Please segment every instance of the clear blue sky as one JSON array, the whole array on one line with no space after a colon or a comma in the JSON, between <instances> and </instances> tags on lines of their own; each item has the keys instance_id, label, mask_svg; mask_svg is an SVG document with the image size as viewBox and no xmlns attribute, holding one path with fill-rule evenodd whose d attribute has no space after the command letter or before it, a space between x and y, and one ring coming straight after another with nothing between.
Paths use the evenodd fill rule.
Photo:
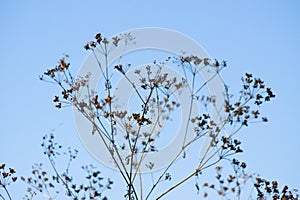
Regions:
<instances>
[{"instance_id":1,"label":"clear blue sky","mask_svg":"<svg viewBox=\"0 0 300 200\"><path fill-rule=\"evenodd\" d=\"M238 87L241 75L246 72L251 72L263 78L273 89L277 99L265 106L264 111L269 117L270 121L266 124L256 124L251 128L243 129L240 134L245 151L241 158L248 162L248 170L256 172L270 179L276 179L283 184L289 184L293 187L300 188L300 174L299 170L300 161L299 100L300 96L299 89L300 68L298 59L300 55L300 3L296 0L285 1L273 0L267 0L239 1L235 0L219 1L215 0L207 1L188 0L184 1L139 1L135 0L123 1L102 1L98 0L76 1L60 1L56 0L48 1L13 1L1 2L0 11L0 60L1 73L0 83L1 95L0 102L1 108L0 126L0 163L5 162L9 166L16 168L18 175L29 175L32 164L36 162L45 162L40 146L42 135L56 127L57 139L66 146L72 146L80 151L78 165L89 162L97 164L99 168L107 172L105 175L118 179L118 175L97 163L83 148L76 133L70 109L56 111L51 101L57 90L43 82L39 81L38 76L44 72L46 68L54 66L63 53L68 53L75 73L78 70L87 54L82 48L83 44L99 32L109 36L128 29L152 26L173 29L190 36L200 43L209 53L214 58L229 60L230 68L224 71L224 78L233 89ZM26 190L20 180L15 189L12 188L14 199L21 199ZM183 190L179 189L170 195L168 199L173 199L181 194ZM191 194L191 199L195 199L196 194Z\"/></svg>"}]
</instances>

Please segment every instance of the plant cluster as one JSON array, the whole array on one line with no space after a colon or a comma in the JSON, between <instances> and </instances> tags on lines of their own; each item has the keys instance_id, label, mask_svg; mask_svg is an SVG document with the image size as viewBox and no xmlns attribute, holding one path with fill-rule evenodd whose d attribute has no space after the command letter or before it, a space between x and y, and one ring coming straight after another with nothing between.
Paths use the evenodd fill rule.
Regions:
<instances>
[{"instance_id":1,"label":"plant cluster","mask_svg":"<svg viewBox=\"0 0 300 200\"><path fill-rule=\"evenodd\" d=\"M107 200L108 198L105 196L103 194L105 190L110 190L113 182L108 178L104 184L103 178L99 170L95 166L91 165L82 166L81 168L86 174L85 178L85 182L81 181L78 183L73 177L70 172L71 163L77 156L77 151L70 148L66 151L62 149L64 148L56 142L53 132L49 135L45 135L43 138L43 142L41 145L44 150L44 155L46 155L53 171L53 173L50 173L50 170L45 170L42 163L32 165L31 177L26 178L22 176L21 179L23 181L29 186L27 190L27 194L25 195L24 199L28 200L32 199L39 193L48 199L54 199L58 197L64 190L64 195L69 198L74 200L97 199ZM60 156L64 156L63 160L67 160L66 167L60 172L56 163ZM61 167L63 161L59 159Z\"/></svg>"},{"instance_id":2,"label":"plant cluster","mask_svg":"<svg viewBox=\"0 0 300 200\"><path fill-rule=\"evenodd\" d=\"M11 200L11 196L8 190L8 186L12 183L17 181L17 178L15 169L11 168L6 169L6 164L4 163L2 164L0 164L0 192L2 188L5 192L5 194L0 193L0 198L4 200L5 199L5 195Z\"/></svg>"},{"instance_id":3,"label":"plant cluster","mask_svg":"<svg viewBox=\"0 0 300 200\"><path fill-rule=\"evenodd\" d=\"M222 199L241 199L243 186L248 182L254 181L253 187L257 190L257 199L265 199L269 197L276 199L298 199L297 191L291 190L286 186L280 192L277 182L269 182L253 174L246 173L247 164L236 159L235 155L243 152L241 142L236 135L242 128L248 126L252 123L268 121L267 117L260 115L261 106L275 97L271 89L267 87L262 79L254 77L251 73L246 73L242 79L242 87L238 95L229 94L229 88L221 76L221 71L229 66L227 61L214 60L184 53L174 57L169 56L161 62L155 60L151 63L141 68L136 68L130 64L122 63L123 54L111 68L108 57L116 48L125 48L129 45L135 45L135 37L128 33L109 38L103 37L99 32L94 39L84 45L84 49L88 51L94 56L104 80L101 88L97 90L91 86L92 72L88 73L83 76L74 77L70 71L70 65L67 54L58 62L57 66L47 70L39 79L45 81L55 83L61 90L59 94L54 96L53 101L56 108L60 109L67 106L73 106L90 124L92 128L87 134L97 135L102 142L124 181L127 187L123 198L130 200L160 199L192 178L196 178L195 190L200 194L202 185L204 197L209 197L209 190L215 191ZM62 187L66 196L72 199L108 199L102 194L107 190L111 189L113 182L109 179L104 183L100 172L93 165L81 167L87 174L85 178L88 183L77 183L71 174L70 169L72 162L77 156L77 151L70 148L66 151L54 140L54 134L43 136L42 147L54 172L53 175L43 168L43 164L34 164L31 178L20 178L29 185L28 193L24 199L32 199L37 192L42 194L48 199L54 199L60 192ZM184 139L180 148L172 160L154 177L155 162L143 163L144 158L151 153L160 151L158 143L161 137L169 133L163 129L181 107L182 103L188 103L188 109L184 111L188 117L185 124ZM199 141L209 141L201 157L195 161L196 167L186 176L182 178L180 174L171 174L170 170L179 158L182 163L189 152L188 149L199 143ZM115 77L122 77L132 89L136 106L134 110L120 109L116 95L116 86ZM216 79L222 80L224 92L224 101L206 93L204 88ZM213 166L216 170L216 180L213 184L201 179L201 174ZM153 180L151 185L143 184L143 175L140 170L144 165L149 169ZM56 164L58 156L68 156L66 166L60 173ZM167 182L173 185L154 198L154 193L160 184ZM189 91L188 102L180 102L177 97L184 91ZM222 168L226 163L230 163L233 173L225 175ZM173 64L175 70L181 74L181 79L169 72L167 66ZM11 177L15 181L13 169L9 174L2 173L3 178ZM194 114L195 104L202 106L201 113ZM200 76L203 72L210 74L204 81ZM7 182L0 181L0 186L6 190ZM179 181L174 183L173 176L180 177ZM1 165L0 170L4 170L5 166ZM126 156L122 156L121 152L126 152Z\"/></svg>"},{"instance_id":4,"label":"plant cluster","mask_svg":"<svg viewBox=\"0 0 300 200\"><path fill-rule=\"evenodd\" d=\"M159 134L164 134L159 131L169 118L174 110L182 105L174 97L176 93L189 87L191 100L188 125L193 125L193 130L186 129L185 136L190 130L195 133L191 140L183 141L182 148L153 184L146 197L147 200L160 182L165 179L170 180L171 176L168 171L179 157L186 154L186 149L198 140L205 138L210 138L210 144L203 156L198 162L198 167L189 175L157 197L159 199L192 177L223 160L232 160L236 174L239 168L244 169L247 164L238 162L231 156L243 152L239 140L233 137L243 127L257 121L267 122L267 117L260 117L259 109L263 103L275 97L271 89L265 86L264 82L259 78L254 78L252 74L248 73L242 78L243 86L238 97L233 96L238 100L234 101L228 90L228 86L224 83L225 90L223 107L221 111L225 110L225 115L216 119L211 117L211 109L216 109L216 97L203 94L204 87L215 78L219 78L223 80L220 74L221 70L229 66L225 60L221 62L207 58L201 58L195 55L184 55L177 57L168 57L162 62L153 61L152 65L147 65L142 69L135 69L134 73L138 78L139 82L135 82L127 75L133 66L127 64L125 68L120 59L112 70L107 62L101 63L97 57L103 56L106 61L109 54L123 42L127 45L135 39L129 34L121 35L108 39L97 33L94 40L86 44L84 48L92 53L97 60L102 74L105 79L104 90L100 93L89 86L91 72L82 77L74 78L69 71L70 64L66 62L66 58L61 59L58 66L46 71L44 75L61 87L62 91L60 96L55 96L53 100L58 108L67 105L73 105L93 125L92 134L99 134L127 185L126 199L143 199L143 189L141 181L139 186L141 193L137 194L136 177L141 175L139 171L143 158L148 152L159 151L155 145ZM140 110L131 113L127 110L119 110L113 105L118 102L113 95L115 85L111 80L115 72L119 72L133 89L140 103ZM171 62L175 63L178 69L182 70L183 78L179 80L164 71L165 66ZM202 104L206 112L191 116L194 102ZM211 74L210 78L203 83L198 82L202 70L208 70ZM229 187L224 185L218 193L222 195L226 194ZM239 195L240 191L238 183L230 189ZM119 153L120 149L129 151L125 159ZM148 168L152 169L155 163L147 163ZM236 176L232 176L231 183ZM40 78L44 80L45 76Z\"/></svg>"}]
</instances>

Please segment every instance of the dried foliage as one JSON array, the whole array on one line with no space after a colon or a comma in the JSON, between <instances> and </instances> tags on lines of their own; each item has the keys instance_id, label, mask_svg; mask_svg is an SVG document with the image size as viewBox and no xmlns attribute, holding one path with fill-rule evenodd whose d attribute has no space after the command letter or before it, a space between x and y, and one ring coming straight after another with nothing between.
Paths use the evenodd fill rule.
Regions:
<instances>
[{"instance_id":1,"label":"dried foliage","mask_svg":"<svg viewBox=\"0 0 300 200\"><path fill-rule=\"evenodd\" d=\"M103 37L99 32L94 40L85 44L84 49L91 52L95 57L104 80L103 87L98 91L91 87L90 82L93 74L89 73L82 77L74 77L69 69L68 54L58 61L58 65L46 71L39 79L54 83L60 87L61 91L59 95L54 96L53 101L56 108L60 109L67 106L73 106L86 118L93 127L90 133L99 135L127 186L124 196L128 200L160 199L193 177L196 181L195 187L197 192L207 198L212 190L222 199L240 199L244 184L254 181L253 187L257 190L257 199L298 199L297 191L291 190L286 186L280 191L277 182L269 182L251 173L245 173L246 163L237 160L234 156L243 152L241 141L235 136L241 129L255 122L268 122L267 117L260 115L261 106L275 97L271 89L267 87L262 79L254 77L251 73L246 73L242 79L242 87L238 95L231 95L227 85L222 78L221 71L229 66L226 61L213 60L183 53L181 56L169 57L160 62L154 60L152 64L136 69L130 64L122 64L122 55L112 69L107 63L108 57L122 43L126 46L135 44L135 37L129 33L110 38ZM77 151L70 148L66 151L54 140L54 134L44 136L42 146L54 172L54 175L43 169L43 164L33 165L32 178L20 178L29 185L28 193L24 199L32 199L37 191L49 199L54 199L63 187L66 196L72 199L108 199L103 194L104 190L111 189L112 182L109 178L104 184L100 173L94 166L85 166L81 168L87 173L86 179L87 183L76 183L69 170L72 162L77 157ZM192 125L193 129L187 129L182 134L186 136L192 131L193 138L186 138L176 155L152 182L151 188L145 188L140 170L143 158L150 152L159 152L158 141L162 134L166 134L161 129L177 110L181 108L181 103L176 99L176 95L186 89L190 91L188 116L187 127ZM181 177L180 181L174 183L170 170L178 158L185 158L188 153L187 149L195 144L209 137L209 144L201 158L194 163L196 167L185 177ZM116 85L113 78L116 74L126 80L134 92L138 109L134 111L117 109L118 99L113 95ZM206 86L216 78L222 80L225 93L223 94L225 101L221 103L221 107L217 106L219 99L204 92ZM213 184L201 179L201 174L205 173L206 168L216 168L216 179ZM68 160L65 169L59 172L56 165L56 161L58 156L67 156ZM154 192L163 181L174 185L158 196L154 197ZM182 75L182 80L165 71L166 66L173 64ZM203 112L194 115L192 111L194 102L203 106ZM210 77L203 82L198 82L202 70L209 72ZM223 171L223 165L230 164L233 173L226 175ZM150 162L145 165L150 171L155 168L155 163ZM120 155L120 150L127 150L128 154L125 158ZM130 70L134 70L135 79L129 76ZM213 116L212 110L225 114ZM99 62L99 55L104 58L105 63ZM6 190L5 184L2 180L0 185ZM177 177L182 174L178 173Z\"/></svg>"},{"instance_id":2,"label":"dried foliage","mask_svg":"<svg viewBox=\"0 0 300 200\"><path fill-rule=\"evenodd\" d=\"M137 177L143 156L152 151L160 151L156 147L156 141L158 137L157 130L168 120L174 110L180 107L180 102L173 98L175 93L189 86L191 91L191 100L190 111L194 101L202 104L206 112L194 116L190 113L188 123L193 125L194 129L185 131L194 131L194 139L183 142L182 149L174 159L165 169L153 184L145 199L149 199L152 193L163 180L171 180L171 176L168 171L179 156L185 157L186 149L198 140L209 137L211 142L204 155L198 162L198 167L189 175L157 197L159 199L192 177L197 176L205 170L223 161L230 161L235 173L224 179L221 173L221 167L217 167L217 177L219 188L205 182L204 187L208 187L214 190L222 197L227 196L231 191L237 199L241 194L241 179L246 180L254 178L243 171L246 167L245 162L239 162L231 156L243 152L240 141L235 138L236 133L243 127L257 121L268 122L267 118L259 113L260 107L275 96L271 89L265 85L264 81L247 72L242 79L242 88L238 96L229 94L228 88L224 81L225 95L225 100L223 108L226 114L225 116L219 116L220 120L216 121L210 116L211 108L216 106L216 100L214 96L207 96L202 93L203 88L211 81L217 77L223 80L220 74L221 70L229 66L225 60L221 62L207 58L200 58L194 55L184 55L177 57L168 57L162 62L153 61L153 65L148 65L142 69L136 69L135 73L140 83L133 82L127 74L131 67L130 63L125 66L121 63L121 56L113 71L110 72L108 64L97 62L105 79L104 89L100 95L89 86L90 73L83 77L73 78L69 71L70 64L66 62L66 58L62 58L58 66L45 72L46 77L58 84L62 89L61 96L54 96L55 107L60 108L67 105L72 105L93 124L92 134L99 134L103 140L121 174L127 185L126 199L142 199L142 191L145 190L140 182L139 188L141 192L137 194L136 178ZM111 78L115 71L119 72L133 88L141 106L141 111L131 113L127 110L115 110L113 105L117 102L111 94L115 86ZM134 42L134 36L127 34L118 36L108 39L97 33L95 40L88 43L83 47L94 54L96 58L98 53L106 58L113 48L117 48L121 41L126 45ZM182 69L183 79L179 80L164 72L164 67L172 62ZM202 69L210 71L212 76L202 84L194 84ZM118 155L119 148L128 150L130 153L125 160ZM146 126L155 127L150 131L143 131ZM147 167L151 170L156 163L148 163ZM79 93L84 90L87 94L84 99ZM258 189L258 196L266 196ZM196 189L200 190L200 186L196 183ZM137 154L143 155L138 158ZM45 80L45 76L40 78Z\"/></svg>"},{"instance_id":3,"label":"dried foliage","mask_svg":"<svg viewBox=\"0 0 300 200\"><path fill-rule=\"evenodd\" d=\"M41 146L44 150L44 155L47 156L52 168L55 173L50 173L50 170L45 170L42 163L33 165L31 174L33 176L26 178L21 176L21 180L28 184L27 194L25 195L24 199L28 200L33 199L37 192L41 193L45 197L48 199L54 199L64 191L65 196L71 199L76 200L100 199L104 200L109 199L102 194L106 190L110 190L113 183L109 178L104 182L100 171L95 167L91 165L83 166L80 168L86 173L85 181L81 181L80 183L77 183L70 173L71 162L77 157L77 150L70 149L69 147L67 151L63 151L62 146L56 142L53 134L43 136L43 142ZM58 171L58 167L56 165L56 160L61 156L66 156L68 161L64 170L61 172Z\"/></svg>"},{"instance_id":4,"label":"dried foliage","mask_svg":"<svg viewBox=\"0 0 300 200\"><path fill-rule=\"evenodd\" d=\"M255 181L254 186L257 191L257 199L259 200L263 200L268 198L269 197L274 200L298 200L299 198L298 190L296 189L288 189L290 188L286 185L282 187L282 189L279 188L278 183L277 181L269 181L259 177L257 177Z\"/></svg>"},{"instance_id":5,"label":"dried foliage","mask_svg":"<svg viewBox=\"0 0 300 200\"><path fill-rule=\"evenodd\" d=\"M17 176L15 175L16 173L15 169L11 168L6 169L6 164L2 163L4 164L0 164L0 198L4 200L5 198L6 200L5 196L7 196L7 198L11 200L12 199L7 187L12 183L17 181ZM1 192L2 188L3 189L5 193L3 195Z\"/></svg>"}]
</instances>

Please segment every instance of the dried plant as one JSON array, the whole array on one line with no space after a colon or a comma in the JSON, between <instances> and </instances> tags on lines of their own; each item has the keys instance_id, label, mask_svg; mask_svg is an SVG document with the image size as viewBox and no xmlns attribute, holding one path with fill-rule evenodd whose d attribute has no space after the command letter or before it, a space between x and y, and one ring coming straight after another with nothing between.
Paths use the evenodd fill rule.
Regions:
<instances>
[{"instance_id":1,"label":"dried plant","mask_svg":"<svg viewBox=\"0 0 300 200\"><path fill-rule=\"evenodd\" d=\"M5 194L10 200L12 199L10 194L8 190L8 186L12 183L17 181L17 176L15 175L16 173L15 169L11 168L5 169L6 165L6 164L2 163L4 164L0 164L0 198L4 200L5 198ZM3 189L5 193L3 195L1 192L2 188Z\"/></svg>"},{"instance_id":2,"label":"dried plant","mask_svg":"<svg viewBox=\"0 0 300 200\"><path fill-rule=\"evenodd\" d=\"M56 108L60 109L67 106L73 106L92 126L91 134L99 136L117 168L127 187L124 198L129 200L160 199L193 177L196 178L196 191L200 194L200 175L210 168L216 167L216 183L209 183L203 179L203 197L209 196L207 191L212 190L223 199L241 198L243 185L250 180L255 180L254 187L257 192L257 198L262 199L272 196L273 199L298 199L297 192L284 187L280 192L276 181L271 183L253 174L245 173L246 163L239 161L233 156L243 152L241 144L236 135L242 128L256 122L268 122L267 118L260 113L261 106L275 97L271 89L265 85L264 81L255 77L250 73L246 73L242 79L242 87L238 95L231 95L227 85L222 79L221 71L229 66L226 61L212 60L208 58L201 58L196 55L187 55L183 51L182 55L173 57L169 56L161 62L154 60L152 64L136 69L130 64L122 63L123 55L118 58L112 69L108 63L108 56L123 43L122 47L134 44L136 40L132 34L128 33L110 38L103 37L100 33L96 35L94 40L85 44L84 49L91 52L97 61L101 73L104 78L103 87L97 90L90 85L92 73L88 73L84 76L74 77L70 71L70 65L67 55L60 59L58 65L46 71L40 79L49 82L53 82L60 87L61 93L53 98ZM99 172L92 166L82 167L87 173L86 179L90 184L75 184L69 170L72 160L76 159L77 151L69 149L64 155L68 155L69 161L62 173L58 171L55 161L61 152L61 147L54 140L54 135L45 136L42 146L54 171L54 176L43 170L43 164L34 164L31 178L22 178L30 187L26 199L32 199L35 191L43 194L49 199L54 199L62 187L70 199L108 199L102 194L105 189L110 189L113 182L108 178L107 184L100 183L102 179ZM175 96L188 89L189 93L188 117L181 147L174 157L164 168L157 177L153 178L153 182L150 188L145 186L140 171L144 164L143 159L151 152L159 152L160 148L157 144L161 135L166 134L162 129L173 116L175 112L181 108L181 104ZM189 152L188 149L200 141L210 141L201 157L196 161L196 167L185 177L181 177L180 181L174 183L170 171L178 157L185 158ZM136 98L137 109L133 111L118 109L118 100L114 94L116 88L115 76L121 77L127 81L133 91ZM223 81L224 101L220 102L218 98L205 92L205 86L217 78ZM158 196L154 197L154 192L160 184L167 181L172 185ZM165 71L167 65L175 65L177 71L180 71L182 75L181 79ZM232 174L224 175L222 168L228 161L233 170ZM207 71L210 75L208 79L200 82L202 70ZM150 171L156 167L155 162L150 162L145 164ZM193 112L195 104L203 106L200 113ZM129 74L134 70L135 80ZM121 151L127 152L126 156L121 156ZM101 56L105 62L99 61ZM7 188L0 182L2 187Z\"/></svg>"},{"instance_id":3,"label":"dried plant","mask_svg":"<svg viewBox=\"0 0 300 200\"><path fill-rule=\"evenodd\" d=\"M97 168L92 165L82 166L82 170L85 171L86 175L85 179L86 183L83 182L77 183L76 182L70 173L71 162L77 157L77 151L70 148L66 151L64 151L62 146L58 144L55 140L54 134L52 133L49 135L45 135L43 138L42 148L44 149L44 155L46 155L54 172L55 173L50 173L50 170L45 170L42 163L36 164L32 166L32 177L25 178L24 176L20 179L28 184L27 194L25 195L24 199L28 200L33 199L37 192L38 192L48 199L54 199L63 192L65 192L65 196L69 197L69 198L74 200L95 199L100 199L105 200L108 198L102 194L106 190L110 190L113 183L110 179L107 179L106 183L103 183L103 178L100 172ZM67 161L65 169L59 172L56 163L57 159L61 156L66 156L68 159L62 158ZM62 160L60 160L60 167L62 164Z\"/></svg>"},{"instance_id":4,"label":"dried plant","mask_svg":"<svg viewBox=\"0 0 300 200\"><path fill-rule=\"evenodd\" d=\"M216 97L200 94L207 83L217 77L222 79L220 73L223 68L227 67L227 61L212 61L208 58L200 58L194 55L184 55L172 58L168 57L162 62L153 61L153 65L148 65L142 69L136 69L135 73L140 83L135 83L127 74L130 69L131 65L127 64L125 68L121 61L121 56L113 71L109 69L108 63L97 62L105 79L104 90L99 93L89 86L90 73L83 77L74 78L69 71L70 64L66 61L66 57L61 59L58 66L45 72L46 77L59 85L62 89L61 96L54 96L55 107L60 108L67 105L73 105L93 126L92 134L99 134L127 185L128 189L125 196L128 199L142 199L142 183L140 183L140 194L138 195L136 187L136 175L140 176L139 171L144 156L149 152L158 151L156 147L157 131L169 118L174 110L181 106L174 96L175 92L179 92L189 84L191 92L191 100L190 109L192 111L193 101L200 102L205 108L206 113L199 113L194 117L190 111L188 123L193 125L193 130L186 129L186 136L188 131L194 131L194 137L188 141L184 141L181 149L153 184L145 199L149 199L151 194L163 179L172 179L168 171L179 156L186 154L186 149L198 140L207 137L211 139L210 144L203 156L198 162L198 167L189 175L157 197L159 199L186 181L223 160L227 160L234 155L243 151L240 145L240 141L234 138L236 134L243 126L247 126L251 123L257 121L267 122L267 118L260 116L259 110L263 103L275 97L271 89L265 86L264 82L259 78L254 78L252 74L248 73L242 78L243 86L238 97L233 101L233 95L229 94L227 86L224 81L225 95L225 101L223 105L226 115L220 116L216 122L211 116L209 107L216 107ZM140 102L141 110L130 114L128 110L116 110L113 104L117 102L112 95L115 85L111 80L115 71L119 72L133 88ZM97 33L94 41L87 43L84 48L92 52L97 59L98 53L106 59L113 48L118 48L119 43L123 41L127 45L135 39L129 34L115 37L108 39ZM164 67L171 61L183 70L184 77L181 81L164 72ZM200 73L200 69L209 70L212 74L210 79L200 85L194 83ZM240 163L232 159L236 175L231 177L229 185L235 178L246 174L238 174L238 169L247 167L245 163ZM120 148L125 149L130 153L125 159L119 155ZM217 191L221 195L226 195L229 186L223 186ZM240 195L240 187L237 183L230 189ZM148 163L147 166L151 169L156 163ZM80 95L82 91L86 91L85 96ZM45 80L45 76L40 78ZM218 175L220 181L221 175Z\"/></svg>"}]
</instances>

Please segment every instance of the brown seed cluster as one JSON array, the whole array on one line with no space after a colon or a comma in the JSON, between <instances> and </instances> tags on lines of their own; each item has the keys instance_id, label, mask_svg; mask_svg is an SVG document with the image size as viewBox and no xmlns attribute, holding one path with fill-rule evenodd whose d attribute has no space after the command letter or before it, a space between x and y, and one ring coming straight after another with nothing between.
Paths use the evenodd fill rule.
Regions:
<instances>
[{"instance_id":1,"label":"brown seed cluster","mask_svg":"<svg viewBox=\"0 0 300 200\"><path fill-rule=\"evenodd\" d=\"M269 197L274 200L297 200L299 199L299 195L297 190L290 190L288 186L284 185L282 189L279 188L279 185L277 181L269 181L260 177L256 177L255 181L254 186L257 191L257 198L258 200L262 200L267 198Z\"/></svg>"},{"instance_id":2,"label":"brown seed cluster","mask_svg":"<svg viewBox=\"0 0 300 200\"><path fill-rule=\"evenodd\" d=\"M242 79L243 83L243 88L240 92L240 96L236 102L232 104L230 102L232 101L228 94L225 104L225 112L227 112L229 117L228 121L232 124L235 122L241 122L243 126L248 126L249 122L253 121L253 119L258 119L260 115L259 109L261 105L265 102L269 101L276 96L275 95L270 88L266 88L264 82L259 78L253 78L253 75L247 72ZM261 122L266 122L269 120L265 117L261 117ZM250 102L251 102L258 107L251 106Z\"/></svg>"},{"instance_id":3,"label":"brown seed cluster","mask_svg":"<svg viewBox=\"0 0 300 200\"><path fill-rule=\"evenodd\" d=\"M2 163L4 164L0 164L0 189L1 187L6 188L11 182L15 182L17 179L16 175L15 177L16 172L15 169L11 168L5 169L6 165L6 164Z\"/></svg>"}]
</instances>

